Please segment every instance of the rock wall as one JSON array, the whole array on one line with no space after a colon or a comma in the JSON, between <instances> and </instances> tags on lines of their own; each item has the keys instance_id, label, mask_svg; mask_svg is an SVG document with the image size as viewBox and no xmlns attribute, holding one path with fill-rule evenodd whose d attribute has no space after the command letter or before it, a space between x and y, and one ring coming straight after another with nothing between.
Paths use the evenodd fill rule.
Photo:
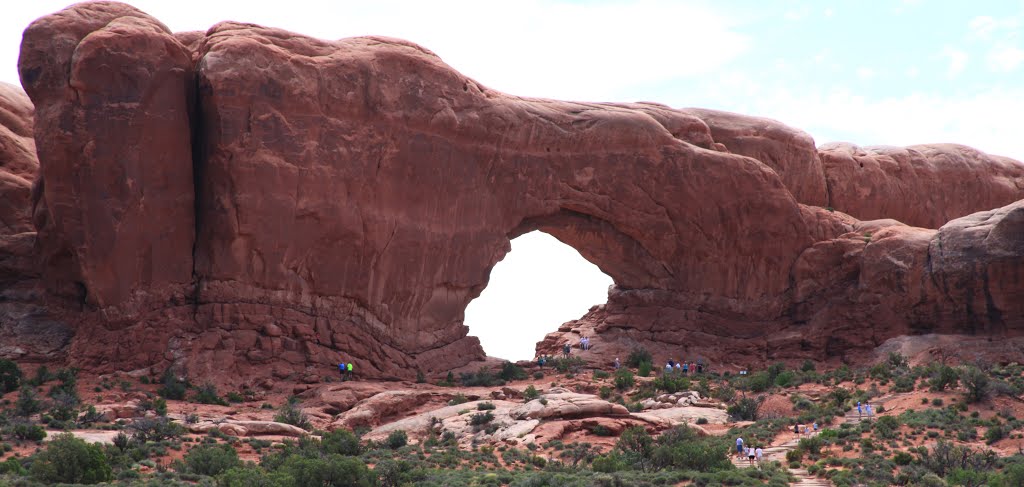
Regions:
<instances>
[{"instance_id":1,"label":"rock wall","mask_svg":"<svg viewBox=\"0 0 1024 487\"><path fill-rule=\"evenodd\" d=\"M996 210L982 223L965 217L936 231L904 226L895 220L866 222L828 210L831 177L810 136L774 121L700 109L675 110L661 105L581 103L521 98L493 91L455 71L428 50L406 41L377 37L322 41L271 28L225 21L204 33L173 34L156 20L123 3L83 3L34 22L26 31L19 66L23 84L36 106L36 140L41 167L34 213L35 239L48 313L75 330L68 357L74 364L101 370L178 366L193 374L233 383L265 375L321 374L342 357L373 378L443 373L484 356L462 323L465 307L486 285L490 270L508 251L510 238L539 229L574 247L616 281L607 303L538 345L543 352L587 330L620 347L640 343L676 347L702 342L709 357L850 357L900 333L950 330L1018 334L1022 327L1020 264L1024 242L1016 228L1018 205ZM1001 240L989 242L979 227L1000 228ZM987 306L964 315L964 304ZM591 359L607 360L612 347Z\"/></svg>"}]
</instances>

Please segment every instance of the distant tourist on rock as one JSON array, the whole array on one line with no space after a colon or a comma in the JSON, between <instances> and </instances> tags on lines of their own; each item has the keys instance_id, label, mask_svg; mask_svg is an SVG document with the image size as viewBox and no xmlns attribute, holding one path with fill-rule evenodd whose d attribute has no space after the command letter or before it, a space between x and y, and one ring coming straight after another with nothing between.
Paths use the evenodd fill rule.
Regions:
<instances>
[{"instance_id":1,"label":"distant tourist on rock","mask_svg":"<svg viewBox=\"0 0 1024 487\"><path fill-rule=\"evenodd\" d=\"M544 355L542 355L538 358L537 362L539 367L542 368L543 368L546 362L546 359Z\"/></svg>"},{"instance_id":2,"label":"distant tourist on rock","mask_svg":"<svg viewBox=\"0 0 1024 487\"><path fill-rule=\"evenodd\" d=\"M614 369L617 370L621 368L621 363L619 358L617 356L614 361Z\"/></svg>"},{"instance_id":3,"label":"distant tourist on rock","mask_svg":"<svg viewBox=\"0 0 1024 487\"><path fill-rule=\"evenodd\" d=\"M863 413L861 404L858 400L856 407L858 413L858 417L862 419Z\"/></svg>"},{"instance_id":4,"label":"distant tourist on rock","mask_svg":"<svg viewBox=\"0 0 1024 487\"><path fill-rule=\"evenodd\" d=\"M346 372L346 365L343 361L338 364L339 373L343 380L344 379Z\"/></svg>"},{"instance_id":5,"label":"distant tourist on rock","mask_svg":"<svg viewBox=\"0 0 1024 487\"><path fill-rule=\"evenodd\" d=\"M667 374L671 374L673 369L671 359L670 361L666 363L665 369L665 373Z\"/></svg>"},{"instance_id":6,"label":"distant tourist on rock","mask_svg":"<svg viewBox=\"0 0 1024 487\"><path fill-rule=\"evenodd\" d=\"M755 464L756 450L752 447L748 447L750 448L746 448L746 452L748 459L749 464L750 466L754 466Z\"/></svg>"},{"instance_id":7,"label":"distant tourist on rock","mask_svg":"<svg viewBox=\"0 0 1024 487\"><path fill-rule=\"evenodd\" d=\"M563 346L563 350L562 348L564 358L568 358L570 354L571 348L570 344L566 342Z\"/></svg>"},{"instance_id":8,"label":"distant tourist on rock","mask_svg":"<svg viewBox=\"0 0 1024 487\"><path fill-rule=\"evenodd\" d=\"M701 360L698 360L697 364L697 368L695 372L695 373L699 374L703 373L704 364L703 363Z\"/></svg>"},{"instance_id":9,"label":"distant tourist on rock","mask_svg":"<svg viewBox=\"0 0 1024 487\"><path fill-rule=\"evenodd\" d=\"M669 359L668 361L668 365L673 368L676 363L673 359Z\"/></svg>"},{"instance_id":10,"label":"distant tourist on rock","mask_svg":"<svg viewBox=\"0 0 1024 487\"><path fill-rule=\"evenodd\" d=\"M867 415L869 417L873 415L873 413L871 408L870 403L866 403L865 406L865 411Z\"/></svg>"},{"instance_id":11,"label":"distant tourist on rock","mask_svg":"<svg viewBox=\"0 0 1024 487\"><path fill-rule=\"evenodd\" d=\"M688 364L684 363L685 364L682 364L681 370L684 375L688 375L689 371Z\"/></svg>"},{"instance_id":12,"label":"distant tourist on rock","mask_svg":"<svg viewBox=\"0 0 1024 487\"><path fill-rule=\"evenodd\" d=\"M352 379L353 377L353 364L354 363L350 362L346 364L347 375L348 379Z\"/></svg>"},{"instance_id":13,"label":"distant tourist on rock","mask_svg":"<svg viewBox=\"0 0 1024 487\"><path fill-rule=\"evenodd\" d=\"M736 448L737 456L742 456L744 445L744 441L742 437L737 437L736 442Z\"/></svg>"},{"instance_id":14,"label":"distant tourist on rock","mask_svg":"<svg viewBox=\"0 0 1024 487\"><path fill-rule=\"evenodd\" d=\"M683 369L681 364L678 362L676 362L674 366L676 374L677 373L683 373Z\"/></svg>"},{"instance_id":15,"label":"distant tourist on rock","mask_svg":"<svg viewBox=\"0 0 1024 487\"><path fill-rule=\"evenodd\" d=\"M763 458L763 451L762 447L758 446L755 451L756 457L756 461L759 465L760 464Z\"/></svg>"},{"instance_id":16,"label":"distant tourist on rock","mask_svg":"<svg viewBox=\"0 0 1024 487\"><path fill-rule=\"evenodd\" d=\"M814 422L813 425L813 432L817 433L818 431L818 423Z\"/></svg>"}]
</instances>

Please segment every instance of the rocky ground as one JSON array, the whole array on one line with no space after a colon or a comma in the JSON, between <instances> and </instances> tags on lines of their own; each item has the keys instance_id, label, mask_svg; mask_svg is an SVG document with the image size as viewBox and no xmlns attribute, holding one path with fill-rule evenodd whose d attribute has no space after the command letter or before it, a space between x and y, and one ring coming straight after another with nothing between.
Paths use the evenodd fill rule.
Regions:
<instances>
[{"instance_id":1,"label":"rocky ground","mask_svg":"<svg viewBox=\"0 0 1024 487\"><path fill-rule=\"evenodd\" d=\"M24 367L23 387L4 396L4 457L0 469L10 478L39 479L34 467L65 431L89 443L103 444L118 479L150 478L170 482L201 482L216 478L223 485L232 485L228 467L211 470L196 458L220 444L234 451L227 465L247 474L274 475L275 455L300 455L304 448L338 442L336 435L359 435L356 451L372 485L469 485L485 478L494 485L523 485L525 476L561 475L566 485L590 485L607 475L626 476L641 485L657 476L676 485L734 482L738 485L910 485L931 474L953 485L996 485L1024 471L1024 421L1024 366L929 363L911 366L901 354L892 354L871 368L818 370L812 362L789 368L781 364L743 376L716 373L693 376L647 372L648 364L616 371L585 369L578 360L559 360L544 369L524 363L462 373L440 383L345 380L328 373L316 383L279 381L269 390L224 391L206 383L184 385L172 375L156 376L120 373L96 376ZM746 458L726 457L736 436L765 451L763 460L750 470ZM25 439L18 426L44 424L47 438L41 442ZM672 439L681 435L703 450L672 454ZM78 393L70 416L60 413L69 379ZM156 433L162 423L179 429L163 437ZM969 475L982 475L990 484L969 484ZM24 396L39 403L26 417ZM856 402L873 406L872 415L856 411ZM939 456L960 458L958 465L942 465ZM980 376L985 380L979 395L972 396Z\"/></svg>"}]
</instances>

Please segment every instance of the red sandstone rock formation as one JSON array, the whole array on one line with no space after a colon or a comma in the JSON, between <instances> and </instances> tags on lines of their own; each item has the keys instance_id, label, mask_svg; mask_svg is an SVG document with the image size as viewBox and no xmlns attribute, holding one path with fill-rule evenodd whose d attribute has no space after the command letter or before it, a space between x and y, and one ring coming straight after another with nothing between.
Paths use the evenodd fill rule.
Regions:
<instances>
[{"instance_id":1,"label":"red sandstone rock formation","mask_svg":"<svg viewBox=\"0 0 1024 487\"><path fill-rule=\"evenodd\" d=\"M675 351L699 346L707 358L819 358L856 354L898 334L937 331L1019 334L1024 325L1021 272L1024 240L1018 227L1023 203L949 223L939 231L904 226L893 220L865 222L821 208L841 182L854 180L826 148L824 167L809 136L777 122L706 110L676 110L656 104L605 104L526 99L493 91L453 70L430 51L409 42L373 36L326 42L275 29L227 22L200 33L171 34L161 23L125 4L84 3L35 22L26 31L19 68L27 91L35 103L42 186L34 218L53 315L77 328L69 360L99 370L174 366L223 382L331 371L337 360L355 360L357 376L412 378L417 371L436 375L484 356L462 323L464 308L485 287L491 267L509 251L509 239L540 229L576 248L616 281L608 302L539 345L548 352L581 328L598 334L593 360L605 361L632 344L658 344ZM935 199L920 209L935 221L981 207ZM909 219L892 204L889 217ZM1000 160L1010 175L1018 163ZM945 184L934 177L921 190Z\"/></svg>"},{"instance_id":2,"label":"red sandstone rock formation","mask_svg":"<svg viewBox=\"0 0 1024 487\"><path fill-rule=\"evenodd\" d=\"M985 154L972 148L953 144L936 144L905 147L860 147L849 144L826 144L819 152L828 184L828 206L865 220L891 218L912 226L938 228L949 221L979 211L1000 207L1024 198L1024 164L1009 158Z\"/></svg>"}]
</instances>

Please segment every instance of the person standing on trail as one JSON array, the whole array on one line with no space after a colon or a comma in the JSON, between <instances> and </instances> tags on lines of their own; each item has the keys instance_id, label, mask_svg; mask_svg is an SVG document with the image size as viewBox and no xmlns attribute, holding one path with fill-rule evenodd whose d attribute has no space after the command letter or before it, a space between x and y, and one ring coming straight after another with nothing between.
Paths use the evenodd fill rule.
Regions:
<instances>
[{"instance_id":1,"label":"person standing on trail","mask_svg":"<svg viewBox=\"0 0 1024 487\"><path fill-rule=\"evenodd\" d=\"M353 378L353 364L354 363L350 362L346 364L346 368L349 379Z\"/></svg>"},{"instance_id":2,"label":"person standing on trail","mask_svg":"<svg viewBox=\"0 0 1024 487\"><path fill-rule=\"evenodd\" d=\"M683 374L684 375L688 375L689 371L689 368L687 363L683 363L682 366L681 370Z\"/></svg>"},{"instance_id":3,"label":"person standing on trail","mask_svg":"<svg viewBox=\"0 0 1024 487\"><path fill-rule=\"evenodd\" d=\"M742 437L738 437L736 440L736 448L737 456L742 456L744 449L744 441Z\"/></svg>"},{"instance_id":4,"label":"person standing on trail","mask_svg":"<svg viewBox=\"0 0 1024 487\"><path fill-rule=\"evenodd\" d=\"M682 374L683 372L682 365L678 362L676 362L674 366L676 374Z\"/></svg>"},{"instance_id":5,"label":"person standing on trail","mask_svg":"<svg viewBox=\"0 0 1024 487\"><path fill-rule=\"evenodd\" d=\"M873 415L870 403L866 403L865 406L865 411L867 415L869 417Z\"/></svg>"},{"instance_id":6,"label":"person standing on trail","mask_svg":"<svg viewBox=\"0 0 1024 487\"><path fill-rule=\"evenodd\" d=\"M621 368L621 363L619 358L617 356L614 361L614 369L617 370Z\"/></svg>"},{"instance_id":7,"label":"person standing on trail","mask_svg":"<svg viewBox=\"0 0 1024 487\"><path fill-rule=\"evenodd\" d=\"M346 365L343 361L338 364L339 373L342 379L343 380L344 380L346 369Z\"/></svg>"},{"instance_id":8,"label":"person standing on trail","mask_svg":"<svg viewBox=\"0 0 1024 487\"><path fill-rule=\"evenodd\" d=\"M856 407L858 413L858 417L861 418L862 418L863 413L861 404L858 400Z\"/></svg>"},{"instance_id":9,"label":"person standing on trail","mask_svg":"<svg viewBox=\"0 0 1024 487\"><path fill-rule=\"evenodd\" d=\"M763 450L759 445L756 449L755 453L756 459L757 464L760 465L762 461L763 457Z\"/></svg>"},{"instance_id":10,"label":"person standing on trail","mask_svg":"<svg viewBox=\"0 0 1024 487\"><path fill-rule=\"evenodd\" d=\"M747 454L749 464L750 466L754 466L755 462L756 452L754 448L753 447L749 447L745 449Z\"/></svg>"},{"instance_id":11,"label":"person standing on trail","mask_svg":"<svg viewBox=\"0 0 1024 487\"><path fill-rule=\"evenodd\" d=\"M563 345L563 354L564 358L568 359L571 350L571 346L568 342Z\"/></svg>"}]
</instances>

